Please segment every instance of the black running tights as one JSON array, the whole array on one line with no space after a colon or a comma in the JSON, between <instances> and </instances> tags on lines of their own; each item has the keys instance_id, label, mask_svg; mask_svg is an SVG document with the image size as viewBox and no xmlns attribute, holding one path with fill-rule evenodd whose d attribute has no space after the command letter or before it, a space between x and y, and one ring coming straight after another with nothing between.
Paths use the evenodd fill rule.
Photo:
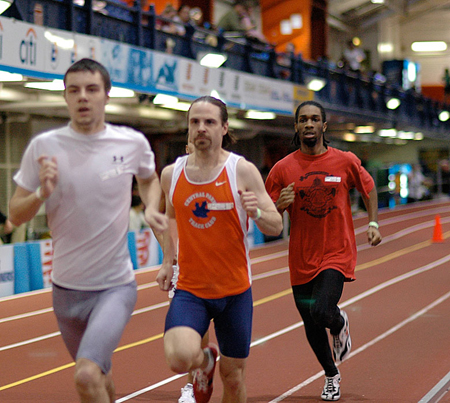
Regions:
<instances>
[{"instance_id":1,"label":"black running tights","mask_svg":"<svg viewBox=\"0 0 450 403\"><path fill-rule=\"evenodd\" d=\"M337 375L338 371L333 358L326 328L330 329L330 333L334 335L338 335L344 324L344 320L340 314L340 310L337 305L341 297L344 283L344 275L336 270L332 269L328 269L323 271L307 284L292 286L295 302L298 310L303 320L306 334L309 343L324 371L326 376L332 376Z\"/></svg>"}]
</instances>

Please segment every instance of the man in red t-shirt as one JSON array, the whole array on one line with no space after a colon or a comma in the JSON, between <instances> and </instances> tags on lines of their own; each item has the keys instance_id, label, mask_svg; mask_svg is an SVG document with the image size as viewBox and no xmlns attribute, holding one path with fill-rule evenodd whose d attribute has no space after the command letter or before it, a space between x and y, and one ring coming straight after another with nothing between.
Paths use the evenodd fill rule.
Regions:
<instances>
[{"instance_id":1,"label":"man in red t-shirt","mask_svg":"<svg viewBox=\"0 0 450 403\"><path fill-rule=\"evenodd\" d=\"M340 396L340 373L335 365L349 356L351 345L347 314L337 306L340 299L345 281L353 281L356 262L356 246L349 193L355 187L361 194L368 212L369 223L367 232L369 245L378 245L382 240L377 221L378 209L377 193L372 176L361 166L361 162L352 152L344 152L328 146L324 136L327 126L325 109L316 101L306 101L298 107L295 116L295 135L292 143L300 148L276 163L270 172L266 181L266 188L280 213L288 211L291 222L289 253L290 276L296 305L304 322L305 330L309 342L325 372L325 386L321 396L323 400L338 400ZM328 339L327 327L333 337L334 361Z\"/></svg>"}]
</instances>

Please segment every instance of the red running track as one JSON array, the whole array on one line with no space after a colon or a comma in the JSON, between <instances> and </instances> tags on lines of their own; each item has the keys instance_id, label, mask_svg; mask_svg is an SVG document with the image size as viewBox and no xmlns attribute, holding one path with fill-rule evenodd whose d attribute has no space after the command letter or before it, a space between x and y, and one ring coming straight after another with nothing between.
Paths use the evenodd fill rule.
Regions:
<instances>
[{"instance_id":1,"label":"red running track","mask_svg":"<svg viewBox=\"0 0 450 403\"><path fill-rule=\"evenodd\" d=\"M350 358L340 365L342 402L419 402L450 370L450 202L446 199L380 211L379 223L384 240L377 248L368 247L366 239L367 217L363 215L354 218L358 247L357 281L346 284L340 306L348 312L353 348ZM248 402L319 402L324 380L320 367L307 343L301 321L292 299L287 266L287 241L279 241L251 251L253 273L254 317L253 338L247 373ZM0 299L0 402L77 402L73 381L73 365L60 337L51 307L51 293L47 290ZM168 295L158 289L155 282L157 268L136 271L139 288L136 310L113 357L113 369L118 402L176 402L186 378L172 373L165 363L162 340L163 324L168 305ZM435 218L439 213L444 241L440 243L432 242ZM222 387L218 376L211 402L220 403ZM441 402L450 401L446 394Z\"/></svg>"}]
</instances>

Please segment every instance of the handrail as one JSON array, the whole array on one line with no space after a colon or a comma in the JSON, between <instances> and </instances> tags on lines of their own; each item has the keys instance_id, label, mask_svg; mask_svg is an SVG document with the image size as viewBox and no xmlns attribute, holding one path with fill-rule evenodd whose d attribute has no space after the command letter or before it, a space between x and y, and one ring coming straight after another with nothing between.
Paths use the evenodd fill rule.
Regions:
<instances>
[{"instance_id":1,"label":"handrail","mask_svg":"<svg viewBox=\"0 0 450 403\"><path fill-rule=\"evenodd\" d=\"M273 47L254 42L244 37L231 37L219 31L196 28L189 24L185 25L186 31L184 36L164 32L156 29L156 19L161 17L157 16L153 4L148 11L141 11L140 0L135 0L134 7L129 7L118 0L104 0L100 2L93 0L81 0L77 3L72 0L38 0L44 11L44 26L102 37L155 50L165 51L166 42L169 38L174 42L173 54L194 59L199 52L205 51L226 52L228 57L224 67L282 80L288 80L296 84L303 85L312 77L318 77L326 80L327 84L324 88L316 93L316 99L324 104L329 110L353 117L357 116L377 122L389 123L398 130L411 131L424 131L436 138L447 139L450 127L450 121L442 122L437 118L440 110L450 110L450 105L427 98L413 90L406 91L394 85L378 81L376 76L370 78L331 66L325 61L316 62L303 60L300 55L276 53ZM37 1L15 0L15 5L24 20L34 24L34 8ZM385 100L391 96L397 96L401 101L400 107L393 111L386 108ZM103 9L98 9L99 4L103 5ZM280 64L280 57L285 62Z\"/></svg>"}]
</instances>

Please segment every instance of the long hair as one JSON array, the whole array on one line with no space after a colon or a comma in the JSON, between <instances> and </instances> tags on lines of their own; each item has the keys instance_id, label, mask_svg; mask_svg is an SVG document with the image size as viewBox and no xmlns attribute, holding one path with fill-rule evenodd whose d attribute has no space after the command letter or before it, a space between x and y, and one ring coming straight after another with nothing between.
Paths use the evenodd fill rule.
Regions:
<instances>
[{"instance_id":1,"label":"long hair","mask_svg":"<svg viewBox=\"0 0 450 403\"><path fill-rule=\"evenodd\" d=\"M314 106L320 109L321 113L322 123L326 123L327 122L326 117L326 113L324 108L321 104L317 102L312 100L307 100L309 101L305 101L298 106L295 113L295 122L297 125L300 111L301 108L308 105ZM292 140L292 144L297 147L300 147L301 143L297 129ZM325 139L325 135L323 132L323 145L327 148L329 141Z\"/></svg>"},{"instance_id":2,"label":"long hair","mask_svg":"<svg viewBox=\"0 0 450 403\"><path fill-rule=\"evenodd\" d=\"M110 76L108 72L104 66L96 61L92 59L87 58L83 58L71 65L65 74L64 79L64 84L66 84L66 80L69 73L81 72L88 71L92 73L99 72L101 76L104 83L105 92L107 95L110 91L112 86Z\"/></svg>"},{"instance_id":3,"label":"long hair","mask_svg":"<svg viewBox=\"0 0 450 403\"><path fill-rule=\"evenodd\" d=\"M220 115L222 124L228 123L228 113L227 108L225 103L219 99L215 98L211 96L203 96L198 98L192 102L190 107L188 111L187 118L189 122L189 114L193 104L200 102L206 102L216 106L220 109ZM229 131L223 136L222 143L222 147L225 148L232 144L235 144L237 140L235 136Z\"/></svg>"}]
</instances>

